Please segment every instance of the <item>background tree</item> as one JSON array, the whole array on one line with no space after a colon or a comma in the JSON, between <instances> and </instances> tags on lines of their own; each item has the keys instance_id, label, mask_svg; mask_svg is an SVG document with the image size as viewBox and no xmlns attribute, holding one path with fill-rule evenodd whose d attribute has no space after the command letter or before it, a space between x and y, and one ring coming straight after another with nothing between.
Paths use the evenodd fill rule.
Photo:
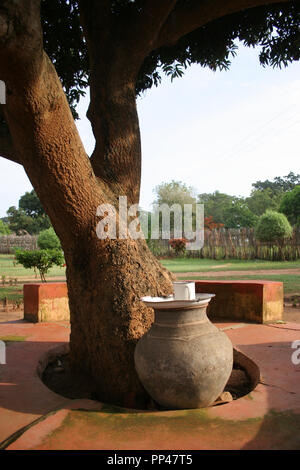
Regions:
<instances>
[{"instance_id":1,"label":"background tree","mask_svg":"<svg viewBox=\"0 0 300 470\"><path fill-rule=\"evenodd\" d=\"M216 223L225 223L225 215L226 211L230 209L237 198L233 196L217 191L213 193L205 193L199 194L197 202L204 204L204 213L206 217L211 216Z\"/></svg>"},{"instance_id":2,"label":"background tree","mask_svg":"<svg viewBox=\"0 0 300 470\"><path fill-rule=\"evenodd\" d=\"M11 206L7 211L7 217L9 229L13 232L18 235L26 234L32 234L30 235L36 234L40 231L40 227L38 223L33 219L29 216L26 213L23 209L18 209L14 206Z\"/></svg>"},{"instance_id":3,"label":"background tree","mask_svg":"<svg viewBox=\"0 0 300 470\"><path fill-rule=\"evenodd\" d=\"M271 196L276 196L288 191L291 191L295 186L300 184L300 174L295 174L291 171L288 175L281 177L275 177L273 181L266 180L264 181L258 181L252 184L255 190L264 191L268 189Z\"/></svg>"},{"instance_id":4,"label":"background tree","mask_svg":"<svg viewBox=\"0 0 300 470\"><path fill-rule=\"evenodd\" d=\"M19 209L23 209L27 215L33 218L37 218L43 216L47 217L44 209L35 191L33 189L31 192L27 192L19 198Z\"/></svg>"},{"instance_id":5,"label":"background tree","mask_svg":"<svg viewBox=\"0 0 300 470\"><path fill-rule=\"evenodd\" d=\"M10 230L18 234L26 232L29 234L37 234L41 231L49 228L51 224L49 218L45 212L37 195L34 190L26 193L19 198L18 210L15 206L11 206L7 211L7 219Z\"/></svg>"},{"instance_id":6,"label":"background tree","mask_svg":"<svg viewBox=\"0 0 300 470\"><path fill-rule=\"evenodd\" d=\"M195 219L195 207L196 201L195 188L189 187L184 183L180 181L172 181L168 183L162 183L155 187L154 191L156 195L153 205L155 210L155 206L160 206L164 204L171 208L173 204L177 204L181 206L182 210L182 218L184 215L184 205L192 205L192 220L194 225ZM170 214L170 228L172 233L174 227L174 215L173 210ZM159 221L161 230L162 218L161 213Z\"/></svg>"},{"instance_id":7,"label":"background tree","mask_svg":"<svg viewBox=\"0 0 300 470\"><path fill-rule=\"evenodd\" d=\"M225 228L237 228L250 227L254 227L257 222L258 218L249 208L245 201L241 198L237 198L233 201L232 206L224 210L224 216Z\"/></svg>"},{"instance_id":8,"label":"background tree","mask_svg":"<svg viewBox=\"0 0 300 470\"><path fill-rule=\"evenodd\" d=\"M185 204L196 204L195 188L189 187L184 183L180 181L175 181L173 180L169 183L162 183L155 187L155 191L156 195L155 199L154 204L161 205L165 203L170 206L174 204L179 204L183 209Z\"/></svg>"},{"instance_id":9,"label":"background tree","mask_svg":"<svg viewBox=\"0 0 300 470\"><path fill-rule=\"evenodd\" d=\"M261 215L267 210L273 210L278 211L279 209L280 203L284 193L280 191L274 193L271 188L267 187L263 190L257 189L251 190L251 195L244 199L250 211L257 216Z\"/></svg>"},{"instance_id":10,"label":"background tree","mask_svg":"<svg viewBox=\"0 0 300 470\"><path fill-rule=\"evenodd\" d=\"M0 0L0 79L5 81L7 89L6 105L1 106L0 129L0 155L22 164L60 239L66 259L71 322L70 357L73 370L85 370L94 380L96 392L101 400L134 406L144 405L146 397L135 372L133 354L136 342L151 324L153 312L140 302L140 296L169 294L172 288L170 276L156 260L143 240L113 239L99 240L96 235L97 207L103 203L110 203L118 209L118 195L126 195L130 204L139 203L141 152L139 127L135 95L160 82L163 72L173 78L181 75L188 64L197 63L215 70L228 68L238 39L248 46L261 45L260 61L264 65L285 65L299 58L299 2L283 2L260 0L207 1L191 0L45 0ZM74 122L74 108L87 82L90 87L90 104L88 112L96 142L95 148L90 158L86 154Z\"/></svg>"},{"instance_id":11,"label":"background tree","mask_svg":"<svg viewBox=\"0 0 300 470\"><path fill-rule=\"evenodd\" d=\"M286 215L288 219L291 224L296 226L300 226L300 185L293 188L295 189L286 193L283 198L280 207L280 211Z\"/></svg>"}]
</instances>

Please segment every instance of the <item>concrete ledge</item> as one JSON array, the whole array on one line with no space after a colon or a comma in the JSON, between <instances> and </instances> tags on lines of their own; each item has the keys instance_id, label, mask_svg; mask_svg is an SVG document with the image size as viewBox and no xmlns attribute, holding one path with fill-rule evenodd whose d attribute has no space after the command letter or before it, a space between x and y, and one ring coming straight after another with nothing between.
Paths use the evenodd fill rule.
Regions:
<instances>
[{"instance_id":1,"label":"concrete ledge","mask_svg":"<svg viewBox=\"0 0 300 470\"><path fill-rule=\"evenodd\" d=\"M68 321L70 318L67 285L65 282L56 282L54 283L43 283L25 284L23 288L24 300L24 320L35 323L38 322L64 321Z\"/></svg>"},{"instance_id":2,"label":"concrete ledge","mask_svg":"<svg viewBox=\"0 0 300 470\"><path fill-rule=\"evenodd\" d=\"M195 281L196 293L215 293L216 297L212 299L208 307L208 316L212 319L265 323L277 321L281 321L283 317L283 283L270 281L240 281L224 280L220 281L212 280ZM69 321L70 317L67 286L66 282L57 282L55 283L37 283L24 285L24 319L31 322Z\"/></svg>"},{"instance_id":3,"label":"concrete ledge","mask_svg":"<svg viewBox=\"0 0 300 470\"><path fill-rule=\"evenodd\" d=\"M207 312L210 319L226 319L234 321L244 321L260 323L265 323L277 321L281 321L283 317L283 283L270 281L260 280L254 281L248 280L242 281L222 280L218 281L214 280L195 281L196 293L213 293L217 296L210 301Z\"/></svg>"}]
</instances>

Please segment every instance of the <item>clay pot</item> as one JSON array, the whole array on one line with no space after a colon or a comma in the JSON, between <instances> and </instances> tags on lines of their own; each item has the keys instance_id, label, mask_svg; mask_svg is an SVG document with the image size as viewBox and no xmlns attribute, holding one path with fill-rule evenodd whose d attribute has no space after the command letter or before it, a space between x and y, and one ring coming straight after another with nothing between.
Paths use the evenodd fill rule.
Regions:
<instances>
[{"instance_id":1,"label":"clay pot","mask_svg":"<svg viewBox=\"0 0 300 470\"><path fill-rule=\"evenodd\" d=\"M207 317L206 311L209 300L204 306L192 305L182 308L155 309L155 320L150 329L137 343L134 356L136 370L142 384L152 398L159 404L166 408L171 409L199 408L208 406L214 402L223 391L232 371L233 363L233 346L227 335L211 323Z\"/></svg>"}]
</instances>

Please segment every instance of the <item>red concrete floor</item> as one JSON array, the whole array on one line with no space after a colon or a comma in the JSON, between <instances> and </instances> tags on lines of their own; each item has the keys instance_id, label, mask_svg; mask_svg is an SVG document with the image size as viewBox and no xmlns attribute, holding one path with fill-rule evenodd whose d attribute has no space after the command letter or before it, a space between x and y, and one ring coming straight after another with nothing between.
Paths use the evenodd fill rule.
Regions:
<instances>
[{"instance_id":1,"label":"red concrete floor","mask_svg":"<svg viewBox=\"0 0 300 470\"><path fill-rule=\"evenodd\" d=\"M226 332L235 347L252 359L260 367L261 379L255 390L248 395L230 403L203 409L153 412L122 409L89 400L70 400L55 394L42 383L37 373L38 361L51 349L68 344L70 330L67 322L30 324L22 320L6 321L0 322L0 337L12 337L6 348L6 364L0 365L0 448L10 449L79 450L107 449L112 450L143 449L172 450L197 449L300 449L300 365L294 364L290 358L295 351L291 346L293 341L300 340L300 324L289 323L264 325L241 323L216 324Z\"/></svg>"}]
</instances>

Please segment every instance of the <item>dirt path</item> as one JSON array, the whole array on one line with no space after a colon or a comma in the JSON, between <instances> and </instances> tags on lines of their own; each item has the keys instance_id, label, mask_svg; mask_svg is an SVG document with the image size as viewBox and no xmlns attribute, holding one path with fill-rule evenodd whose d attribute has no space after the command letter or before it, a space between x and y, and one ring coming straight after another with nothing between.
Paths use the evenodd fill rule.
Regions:
<instances>
[{"instance_id":1,"label":"dirt path","mask_svg":"<svg viewBox=\"0 0 300 470\"><path fill-rule=\"evenodd\" d=\"M213 277L233 276L254 275L258 276L262 275L275 274L279 275L284 274L291 274L300 275L300 268L293 269L277 269L263 270L242 270L212 271L208 271L188 272L174 273L176 276L181 277L186 276L184 277L205 276L210 277L215 276Z\"/></svg>"}]
</instances>

